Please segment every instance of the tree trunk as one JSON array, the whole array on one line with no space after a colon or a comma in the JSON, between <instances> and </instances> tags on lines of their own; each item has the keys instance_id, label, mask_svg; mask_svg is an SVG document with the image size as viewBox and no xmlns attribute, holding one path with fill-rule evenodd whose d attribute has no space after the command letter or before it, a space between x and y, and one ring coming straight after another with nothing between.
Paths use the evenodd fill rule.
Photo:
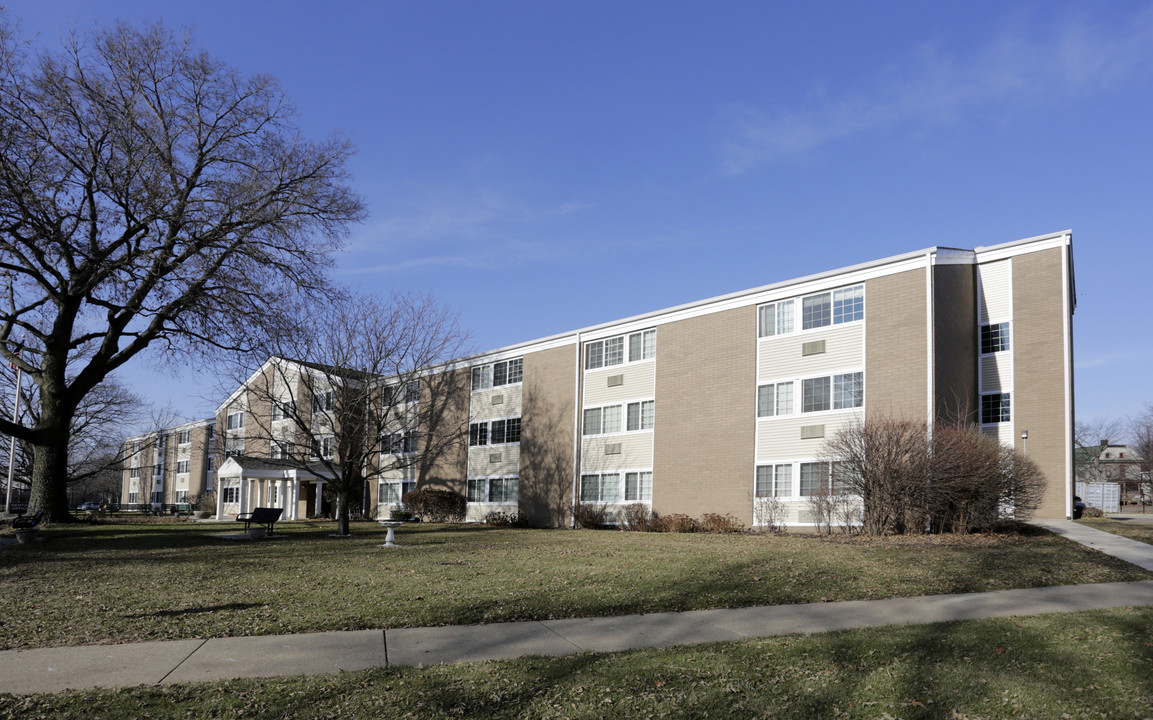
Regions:
<instances>
[{"instance_id":1,"label":"tree trunk","mask_svg":"<svg viewBox=\"0 0 1153 720\"><path fill-rule=\"evenodd\" d=\"M341 485L337 490L337 506L336 513L338 526L337 531L338 535L350 535L349 523L349 506L348 497L349 491L346 483L341 483Z\"/></svg>"},{"instance_id":2,"label":"tree trunk","mask_svg":"<svg viewBox=\"0 0 1153 720\"><path fill-rule=\"evenodd\" d=\"M54 422L49 420L49 411L46 403L42 410L42 431L39 442L34 445L34 455L31 490L28 512L44 511L47 522L68 522L73 520L67 500L68 436L69 419L57 417Z\"/></svg>"}]
</instances>

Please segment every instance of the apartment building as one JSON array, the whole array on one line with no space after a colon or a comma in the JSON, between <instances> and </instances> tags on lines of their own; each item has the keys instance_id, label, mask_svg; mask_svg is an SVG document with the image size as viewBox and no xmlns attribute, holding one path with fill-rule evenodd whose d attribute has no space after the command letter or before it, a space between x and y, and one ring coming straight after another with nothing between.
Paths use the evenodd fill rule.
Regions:
<instances>
[{"instance_id":1,"label":"apartment building","mask_svg":"<svg viewBox=\"0 0 1153 720\"><path fill-rule=\"evenodd\" d=\"M129 438L125 441L121 503L130 505L147 504L170 504L185 503L214 487L215 453L215 420L205 419Z\"/></svg>"},{"instance_id":2,"label":"apartment building","mask_svg":"<svg viewBox=\"0 0 1153 720\"><path fill-rule=\"evenodd\" d=\"M788 525L811 525L807 497L831 483L822 455L824 441L849 424L884 416L924 421L968 420L1037 461L1049 482L1038 516L1061 519L1071 514L1073 471L1072 316L1076 305L1070 231L975 249L934 247L598 325L457 360L426 375L459 378L459 401L441 413L435 431L420 419L381 438L378 462L419 457L371 479L365 505L378 511L398 505L404 492L415 487L447 488L467 497L469 520L480 520L491 511L523 511L538 525L567 526L576 502L604 504L611 510L639 502L660 513L730 513L751 527L764 522L755 511L758 498L775 497L785 506ZM228 440L246 418L241 392L221 406L231 465L218 474L236 508L286 502L295 518L321 513L322 473L278 466L270 441ZM436 453L424 453L438 434L451 433L458 442L438 444ZM414 408L437 397L426 389L413 395Z\"/></svg>"}]
</instances>

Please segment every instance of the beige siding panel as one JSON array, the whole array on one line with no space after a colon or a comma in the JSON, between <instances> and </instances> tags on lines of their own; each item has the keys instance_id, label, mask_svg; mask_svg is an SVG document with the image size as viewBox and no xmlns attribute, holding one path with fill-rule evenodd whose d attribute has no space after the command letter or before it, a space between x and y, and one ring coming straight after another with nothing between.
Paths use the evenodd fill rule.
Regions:
<instances>
[{"instance_id":1,"label":"beige siding panel","mask_svg":"<svg viewBox=\"0 0 1153 720\"><path fill-rule=\"evenodd\" d=\"M485 518L489 513L494 512L515 513L517 509L515 505L496 503L467 503L465 521L468 522L483 522Z\"/></svg>"},{"instance_id":2,"label":"beige siding panel","mask_svg":"<svg viewBox=\"0 0 1153 720\"><path fill-rule=\"evenodd\" d=\"M756 369L755 307L751 305L661 325L657 362L655 448L653 491L653 510L662 513L684 513L698 517L706 512L731 513L748 526L752 522L749 488L754 458Z\"/></svg>"},{"instance_id":3,"label":"beige siding panel","mask_svg":"<svg viewBox=\"0 0 1153 720\"><path fill-rule=\"evenodd\" d=\"M1065 441L1071 419L1066 416L1064 392L1065 353L1063 344L1066 327L1063 308L1062 252L1059 248L1016 256L1013 260L1013 331L1015 371L1012 410L1015 448L1037 462L1047 479L1047 490L1036 516L1040 518L1065 518L1065 480L1072 454ZM1018 436L1022 430L1028 430L1027 447Z\"/></svg>"},{"instance_id":4,"label":"beige siding panel","mask_svg":"<svg viewBox=\"0 0 1153 720\"><path fill-rule=\"evenodd\" d=\"M652 398L655 393L655 372L656 364L652 361L620 366L584 372L584 393L583 406L588 407L623 402L640 398ZM623 376L623 383L614 387L609 387L608 378L618 375Z\"/></svg>"},{"instance_id":5,"label":"beige siding panel","mask_svg":"<svg viewBox=\"0 0 1153 720\"><path fill-rule=\"evenodd\" d=\"M868 280L866 284L865 316L866 320L865 337L866 346L865 373L866 405L870 414L922 421L928 421L928 369L926 275L925 270L912 270Z\"/></svg>"},{"instance_id":6,"label":"beige siding panel","mask_svg":"<svg viewBox=\"0 0 1153 720\"><path fill-rule=\"evenodd\" d=\"M1013 358L1010 352L1002 352L983 356L980 361L981 373L981 392L1006 391L1013 389Z\"/></svg>"},{"instance_id":7,"label":"beige siding panel","mask_svg":"<svg viewBox=\"0 0 1153 720\"><path fill-rule=\"evenodd\" d=\"M848 326L814 332L761 339L758 375L759 382L800 377L810 377L835 371L862 367L864 363L864 323L855 323ZM802 344L816 340L825 340L826 351L820 354L804 356L802 352Z\"/></svg>"},{"instance_id":8,"label":"beige siding panel","mask_svg":"<svg viewBox=\"0 0 1153 720\"><path fill-rule=\"evenodd\" d=\"M584 438L582 442L582 473L602 472L611 472L615 470L653 468L653 432L641 432L632 434L601 436ZM621 452L617 454L605 455L605 445L619 444Z\"/></svg>"},{"instance_id":9,"label":"beige siding panel","mask_svg":"<svg viewBox=\"0 0 1153 720\"><path fill-rule=\"evenodd\" d=\"M519 509L527 514L534 524L546 526L566 526L570 523L574 466L574 423L577 369L575 346L569 345L525 355L522 410L522 434L520 446Z\"/></svg>"},{"instance_id":10,"label":"beige siding panel","mask_svg":"<svg viewBox=\"0 0 1153 720\"><path fill-rule=\"evenodd\" d=\"M522 412L522 384L513 384L471 393L470 404L470 419L474 422L478 421L520 416ZM498 397L501 401L494 404L494 399Z\"/></svg>"},{"instance_id":11,"label":"beige siding panel","mask_svg":"<svg viewBox=\"0 0 1153 720\"><path fill-rule=\"evenodd\" d=\"M503 475L517 475L520 467L520 446L515 444L508 445L473 447L469 447L469 477L481 477ZM491 455L499 454L502 459L498 462L491 462Z\"/></svg>"},{"instance_id":12,"label":"beige siding panel","mask_svg":"<svg viewBox=\"0 0 1153 720\"><path fill-rule=\"evenodd\" d=\"M1011 319L1013 315L1012 278L1012 260L1003 260L978 265L978 274L980 283L979 323L998 322Z\"/></svg>"},{"instance_id":13,"label":"beige siding panel","mask_svg":"<svg viewBox=\"0 0 1153 720\"><path fill-rule=\"evenodd\" d=\"M807 415L776 419L763 419L758 422L756 464L787 462L817 457L826 439L830 438L841 429L854 423L862 416L857 412L841 412L817 415ZM801 427L824 424L825 433L823 438L801 440Z\"/></svg>"}]
</instances>

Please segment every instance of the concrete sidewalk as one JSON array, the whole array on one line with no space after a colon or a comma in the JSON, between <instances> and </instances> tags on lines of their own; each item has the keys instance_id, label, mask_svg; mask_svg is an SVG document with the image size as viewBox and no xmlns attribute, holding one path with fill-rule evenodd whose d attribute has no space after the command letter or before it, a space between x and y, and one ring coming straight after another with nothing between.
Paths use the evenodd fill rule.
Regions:
<instances>
[{"instance_id":1,"label":"concrete sidewalk","mask_svg":"<svg viewBox=\"0 0 1153 720\"><path fill-rule=\"evenodd\" d=\"M116 687L349 671L393 665L415 665L512 658L527 655L559 656L585 651L604 652L897 624L917 624L993 617L1033 615L1128 606L1153 606L1153 581L1063 586L967 594L857 601L482 625L263 636L5 651L0 652L0 692L27 694L90 687ZM1117 537L1067 521L1036 523L1061 535L1153 570L1153 546Z\"/></svg>"}]
</instances>

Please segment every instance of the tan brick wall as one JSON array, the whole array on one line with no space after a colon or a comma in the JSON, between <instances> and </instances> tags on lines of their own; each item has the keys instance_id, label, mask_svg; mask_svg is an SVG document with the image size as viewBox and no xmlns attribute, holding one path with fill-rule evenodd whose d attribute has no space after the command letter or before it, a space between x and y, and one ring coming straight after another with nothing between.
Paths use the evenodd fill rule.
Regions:
<instances>
[{"instance_id":1,"label":"tan brick wall","mask_svg":"<svg viewBox=\"0 0 1153 720\"><path fill-rule=\"evenodd\" d=\"M1065 474L1071 459L1066 443L1066 430L1071 419L1066 418L1064 376L1065 371L1062 266L1061 249L1052 249L1013 257L1013 353L1015 372L1012 406L1017 451L1027 451L1028 457L1039 464L1047 479L1048 485L1043 502L1036 515L1040 518L1065 518ZM1020 438L1021 430L1030 432L1026 445Z\"/></svg>"},{"instance_id":2,"label":"tan brick wall","mask_svg":"<svg viewBox=\"0 0 1153 720\"><path fill-rule=\"evenodd\" d=\"M682 513L698 517L705 513L731 513L747 525L752 525L752 492L754 469L756 366L756 307L749 306L659 326L656 365L655 459L653 485L653 509L661 514Z\"/></svg>"},{"instance_id":3,"label":"tan brick wall","mask_svg":"<svg viewBox=\"0 0 1153 720\"><path fill-rule=\"evenodd\" d=\"M946 265L934 267L934 376L935 414L938 419L960 422L976 422L979 408L977 382L977 361L979 349L977 345L977 308L975 267L971 265Z\"/></svg>"},{"instance_id":4,"label":"tan brick wall","mask_svg":"<svg viewBox=\"0 0 1153 720\"><path fill-rule=\"evenodd\" d=\"M423 488L447 489L465 495L467 488L467 451L468 407L471 370L465 368L430 379L425 392L449 399L434 406L422 402L421 413L421 433L434 435L435 439L428 442L422 440L419 448L418 487Z\"/></svg>"},{"instance_id":5,"label":"tan brick wall","mask_svg":"<svg viewBox=\"0 0 1153 720\"><path fill-rule=\"evenodd\" d=\"M869 416L882 416L927 421L928 404L927 373L926 279L924 270L913 270L868 280L866 284L865 316L866 328L866 410Z\"/></svg>"},{"instance_id":6,"label":"tan brick wall","mask_svg":"<svg viewBox=\"0 0 1153 720\"><path fill-rule=\"evenodd\" d=\"M574 397L576 377L576 346L566 346L524 355L522 397L522 434L520 452L519 509L528 514L534 524L545 526L566 526L570 523L572 496L574 432Z\"/></svg>"}]
</instances>

